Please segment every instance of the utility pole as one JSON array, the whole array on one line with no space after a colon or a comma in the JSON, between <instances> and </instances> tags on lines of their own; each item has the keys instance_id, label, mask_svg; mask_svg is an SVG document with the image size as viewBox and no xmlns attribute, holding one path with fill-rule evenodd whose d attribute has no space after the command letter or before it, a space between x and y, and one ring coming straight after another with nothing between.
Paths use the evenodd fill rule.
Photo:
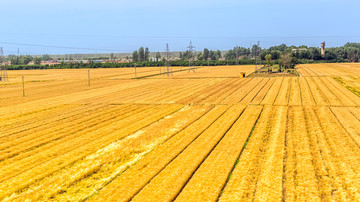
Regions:
<instances>
[{"instance_id":1,"label":"utility pole","mask_svg":"<svg viewBox=\"0 0 360 202\"><path fill-rule=\"evenodd\" d=\"M254 73L258 72L257 71L257 63L254 51L251 42L250 45L251 57L253 60L255 56L255 68Z\"/></svg>"},{"instance_id":2,"label":"utility pole","mask_svg":"<svg viewBox=\"0 0 360 202\"><path fill-rule=\"evenodd\" d=\"M135 74L137 73L136 70L136 63L134 63L135 76L135 79L137 79L137 75Z\"/></svg>"},{"instance_id":3,"label":"utility pole","mask_svg":"<svg viewBox=\"0 0 360 202\"><path fill-rule=\"evenodd\" d=\"M166 50L165 48L166 52L166 62L167 76L170 76L170 72L169 61L169 46L167 42L166 46ZM171 74L172 76L172 71Z\"/></svg>"},{"instance_id":4,"label":"utility pole","mask_svg":"<svg viewBox=\"0 0 360 202\"><path fill-rule=\"evenodd\" d=\"M189 65L188 72L190 72L190 66L192 66L193 58L193 49L196 48L192 45L192 41L190 41L190 45L187 47L189 52ZM194 67L193 69L192 67L193 71L194 73L195 71Z\"/></svg>"}]
</instances>

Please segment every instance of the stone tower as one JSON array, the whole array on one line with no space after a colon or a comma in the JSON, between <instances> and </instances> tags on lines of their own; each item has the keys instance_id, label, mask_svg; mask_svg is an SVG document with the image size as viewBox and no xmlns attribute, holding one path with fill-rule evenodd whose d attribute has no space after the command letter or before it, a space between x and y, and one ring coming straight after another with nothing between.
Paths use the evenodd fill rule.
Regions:
<instances>
[{"instance_id":1,"label":"stone tower","mask_svg":"<svg viewBox=\"0 0 360 202\"><path fill-rule=\"evenodd\" d=\"M325 54L325 40L322 44L321 42L321 55L324 56Z\"/></svg>"}]
</instances>

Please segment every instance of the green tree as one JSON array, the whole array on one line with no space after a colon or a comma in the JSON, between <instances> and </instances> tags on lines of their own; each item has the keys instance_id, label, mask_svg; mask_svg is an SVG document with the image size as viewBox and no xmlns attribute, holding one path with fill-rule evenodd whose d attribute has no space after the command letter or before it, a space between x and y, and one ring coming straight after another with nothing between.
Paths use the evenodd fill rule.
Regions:
<instances>
[{"instance_id":1,"label":"green tree","mask_svg":"<svg viewBox=\"0 0 360 202\"><path fill-rule=\"evenodd\" d=\"M134 51L132 55L132 58L134 62L138 62L139 60L139 56L138 51Z\"/></svg>"},{"instance_id":2,"label":"green tree","mask_svg":"<svg viewBox=\"0 0 360 202\"><path fill-rule=\"evenodd\" d=\"M268 69L268 73L272 72L271 68L270 70L271 60L272 59L271 56L272 58L271 54L267 54L265 57L265 58L267 65Z\"/></svg>"},{"instance_id":3,"label":"green tree","mask_svg":"<svg viewBox=\"0 0 360 202\"><path fill-rule=\"evenodd\" d=\"M252 50L251 51L253 56L255 57L259 56L260 50L261 50L259 46L257 45L253 45Z\"/></svg>"},{"instance_id":4,"label":"green tree","mask_svg":"<svg viewBox=\"0 0 360 202\"><path fill-rule=\"evenodd\" d=\"M311 48L310 50L312 57L313 60L320 60L321 58L321 56L320 49L316 48Z\"/></svg>"},{"instance_id":5,"label":"green tree","mask_svg":"<svg viewBox=\"0 0 360 202\"><path fill-rule=\"evenodd\" d=\"M284 44L280 44L282 45L270 47L269 50L270 51L277 50L281 52L285 52L287 48L288 47Z\"/></svg>"},{"instance_id":6,"label":"green tree","mask_svg":"<svg viewBox=\"0 0 360 202\"><path fill-rule=\"evenodd\" d=\"M144 60L142 61L148 61L149 59L150 52L148 47L146 47L145 50L144 56Z\"/></svg>"},{"instance_id":7,"label":"green tree","mask_svg":"<svg viewBox=\"0 0 360 202\"><path fill-rule=\"evenodd\" d=\"M296 57L295 57L290 53L287 52L283 54L281 58L281 63L284 67L285 69L294 68L295 68L295 65L298 64L298 61Z\"/></svg>"},{"instance_id":8,"label":"green tree","mask_svg":"<svg viewBox=\"0 0 360 202\"><path fill-rule=\"evenodd\" d=\"M271 65L272 55L271 54L267 54L265 57L266 62L268 67Z\"/></svg>"},{"instance_id":9,"label":"green tree","mask_svg":"<svg viewBox=\"0 0 360 202\"><path fill-rule=\"evenodd\" d=\"M27 65L29 63L33 60L32 56L28 55L24 55L26 56L20 56L19 60L19 64L23 65Z\"/></svg>"},{"instance_id":10,"label":"green tree","mask_svg":"<svg viewBox=\"0 0 360 202\"><path fill-rule=\"evenodd\" d=\"M185 60L187 60L191 58L192 56L191 52L188 50L184 52L183 51L182 55L179 55L183 57L180 59Z\"/></svg>"},{"instance_id":11,"label":"green tree","mask_svg":"<svg viewBox=\"0 0 360 202\"><path fill-rule=\"evenodd\" d=\"M354 47L360 49L360 43L351 43L349 42L345 44L344 47Z\"/></svg>"},{"instance_id":12,"label":"green tree","mask_svg":"<svg viewBox=\"0 0 360 202\"><path fill-rule=\"evenodd\" d=\"M347 50L347 57L350 62L358 62L359 58L359 54L358 53L359 51L360 50L354 47L348 47Z\"/></svg>"},{"instance_id":13,"label":"green tree","mask_svg":"<svg viewBox=\"0 0 360 202\"><path fill-rule=\"evenodd\" d=\"M218 61L222 56L221 51L219 50L216 51L216 57Z\"/></svg>"},{"instance_id":14,"label":"green tree","mask_svg":"<svg viewBox=\"0 0 360 202\"><path fill-rule=\"evenodd\" d=\"M265 60L265 56L268 54L269 54L271 53L267 50L263 50L260 54L260 56L261 60Z\"/></svg>"},{"instance_id":15,"label":"green tree","mask_svg":"<svg viewBox=\"0 0 360 202\"><path fill-rule=\"evenodd\" d=\"M301 59L311 59L311 52L308 50L303 50L299 52L299 54L298 58Z\"/></svg>"},{"instance_id":16,"label":"green tree","mask_svg":"<svg viewBox=\"0 0 360 202\"><path fill-rule=\"evenodd\" d=\"M298 59L292 55L291 58L290 64L290 68L294 69L295 67L298 63Z\"/></svg>"},{"instance_id":17,"label":"green tree","mask_svg":"<svg viewBox=\"0 0 360 202\"><path fill-rule=\"evenodd\" d=\"M209 54L210 59L212 60L216 60L216 52L214 51L210 51Z\"/></svg>"},{"instance_id":18,"label":"green tree","mask_svg":"<svg viewBox=\"0 0 360 202\"><path fill-rule=\"evenodd\" d=\"M203 60L204 58L203 53L199 52L197 55L197 60Z\"/></svg>"},{"instance_id":19,"label":"green tree","mask_svg":"<svg viewBox=\"0 0 360 202\"><path fill-rule=\"evenodd\" d=\"M141 62L145 60L145 51L143 47L140 47L138 52L139 56L139 61Z\"/></svg>"},{"instance_id":20,"label":"green tree","mask_svg":"<svg viewBox=\"0 0 360 202\"><path fill-rule=\"evenodd\" d=\"M203 59L206 60L209 58L209 50L206 48L204 48L203 55Z\"/></svg>"},{"instance_id":21,"label":"green tree","mask_svg":"<svg viewBox=\"0 0 360 202\"><path fill-rule=\"evenodd\" d=\"M46 61L53 60L53 58L47 54L43 55L42 56L42 61Z\"/></svg>"},{"instance_id":22,"label":"green tree","mask_svg":"<svg viewBox=\"0 0 360 202\"><path fill-rule=\"evenodd\" d=\"M281 57L281 62L282 66L286 69L290 68L291 62L291 54L289 53L284 53Z\"/></svg>"},{"instance_id":23,"label":"green tree","mask_svg":"<svg viewBox=\"0 0 360 202\"><path fill-rule=\"evenodd\" d=\"M8 58L12 65L19 65L20 64L19 57L14 55L9 55Z\"/></svg>"},{"instance_id":24,"label":"green tree","mask_svg":"<svg viewBox=\"0 0 360 202\"><path fill-rule=\"evenodd\" d=\"M228 60L235 59L236 55L234 51L235 50L229 50L225 55L225 59Z\"/></svg>"},{"instance_id":25,"label":"green tree","mask_svg":"<svg viewBox=\"0 0 360 202\"><path fill-rule=\"evenodd\" d=\"M274 50L269 53L272 55L272 59L276 60L280 58L281 52L278 50Z\"/></svg>"},{"instance_id":26,"label":"green tree","mask_svg":"<svg viewBox=\"0 0 360 202\"><path fill-rule=\"evenodd\" d=\"M41 63L41 58L39 57L34 57L33 61L34 63L35 64L40 65Z\"/></svg>"}]
</instances>

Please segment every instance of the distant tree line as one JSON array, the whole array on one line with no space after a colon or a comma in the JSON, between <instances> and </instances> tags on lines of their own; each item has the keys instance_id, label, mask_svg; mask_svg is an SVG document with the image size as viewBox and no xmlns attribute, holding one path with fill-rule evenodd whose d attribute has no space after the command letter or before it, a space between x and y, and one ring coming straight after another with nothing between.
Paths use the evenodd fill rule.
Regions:
<instances>
[{"instance_id":1,"label":"distant tree line","mask_svg":"<svg viewBox=\"0 0 360 202\"><path fill-rule=\"evenodd\" d=\"M138 51L137 50L133 52L132 58L134 62L141 62L148 61L149 59L150 52L148 47L147 46L144 50L144 47L140 47Z\"/></svg>"},{"instance_id":2,"label":"distant tree line","mask_svg":"<svg viewBox=\"0 0 360 202\"><path fill-rule=\"evenodd\" d=\"M180 52L177 60L172 59L168 64L172 66L185 66L189 65L189 59L193 59L192 64L197 66L232 65L238 64L243 65L256 63L256 58L261 58L263 64L279 64L279 66L286 68L292 68L299 63L315 63L328 62L332 63L337 62L359 62L360 56L360 43L347 43L343 46L334 48L325 48L325 55L321 55L321 48L302 46L288 46L284 44L277 46L273 46L267 49L261 49L256 45L252 46L251 48L237 47L227 51L225 53L219 50L210 50L206 48L201 52L189 52L191 51ZM44 55L41 57L35 57L27 55L20 56L10 55L6 58L12 65L7 68L9 69L46 69L55 68L59 69L72 68L110 68L133 67L136 65L137 67L158 66L164 66L165 62L158 51L155 55L156 61L149 61L149 57L150 53L149 48L140 47L139 49L133 52L132 56L133 62L127 63L71 63L61 62L61 64L51 65L40 65L40 61L45 61L53 59L48 55ZM27 65L33 60L34 65Z\"/></svg>"},{"instance_id":3,"label":"distant tree line","mask_svg":"<svg viewBox=\"0 0 360 202\"><path fill-rule=\"evenodd\" d=\"M71 69L92 68L117 68L134 67L136 64L136 67L151 67L164 66L166 61L158 61L160 62L152 61L146 61L144 62L140 62L118 63L72 63L61 62L60 64L50 65L11 65L7 67L10 70L16 70L39 69ZM204 60L195 60L192 64L195 66L206 66L229 65L236 65L236 60L219 61L213 60L206 61ZM169 66L189 66L189 60L176 60L174 61L169 61ZM242 59L238 61L240 65L255 64L255 59L250 59L246 60Z\"/></svg>"},{"instance_id":4,"label":"distant tree line","mask_svg":"<svg viewBox=\"0 0 360 202\"><path fill-rule=\"evenodd\" d=\"M14 55L8 55L6 59L6 61L10 61L12 65L27 65L31 62L32 62L37 65L40 65L41 63L41 61L45 61L52 60L52 58L48 55L44 55L41 57L36 57L28 55L22 55L18 56Z\"/></svg>"},{"instance_id":5,"label":"distant tree line","mask_svg":"<svg viewBox=\"0 0 360 202\"><path fill-rule=\"evenodd\" d=\"M205 48L203 52L190 52L189 50L184 52L180 52L179 55L180 60L187 60L192 59L200 61L204 61L213 60L213 61L218 60L222 58L222 54L220 50L215 51Z\"/></svg>"},{"instance_id":6,"label":"distant tree line","mask_svg":"<svg viewBox=\"0 0 360 202\"><path fill-rule=\"evenodd\" d=\"M295 47L297 46L287 46L284 44L277 46L270 47L269 49L265 49L261 51L261 59L264 60L267 54L271 54L274 60L280 59L280 56L285 53L291 53L291 56L297 58L300 63L304 63L321 61L328 62L359 62L360 56L360 43L346 43L344 46L331 48L325 48L325 55L322 57L320 48L303 46Z\"/></svg>"},{"instance_id":7,"label":"distant tree line","mask_svg":"<svg viewBox=\"0 0 360 202\"><path fill-rule=\"evenodd\" d=\"M41 58L35 57L28 55L23 55L19 56L13 55L9 55L7 58L7 60L11 62L12 65L26 65L33 61L37 63L38 64L40 64L41 60Z\"/></svg>"},{"instance_id":8,"label":"distant tree line","mask_svg":"<svg viewBox=\"0 0 360 202\"><path fill-rule=\"evenodd\" d=\"M273 46L267 49L261 49L260 55L261 60L265 62L265 55L271 54L272 59L275 63L279 64L281 57L285 54L290 54L290 57L296 58L300 63L333 62L359 62L360 58L360 43L346 43L344 46L332 48L326 48L324 57L321 54L321 49L316 47L298 46L288 46L284 44L277 46ZM253 58L259 54L256 50L260 50L260 48L255 44L251 49L242 47L234 47L234 49L228 50L225 55L225 60L240 58Z\"/></svg>"}]
</instances>

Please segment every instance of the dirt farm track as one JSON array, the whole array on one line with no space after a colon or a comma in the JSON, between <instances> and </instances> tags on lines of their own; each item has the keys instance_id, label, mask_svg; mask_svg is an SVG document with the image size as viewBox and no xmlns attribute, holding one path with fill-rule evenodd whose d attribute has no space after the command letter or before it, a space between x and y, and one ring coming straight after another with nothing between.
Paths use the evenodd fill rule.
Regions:
<instances>
[{"instance_id":1,"label":"dirt farm track","mask_svg":"<svg viewBox=\"0 0 360 202\"><path fill-rule=\"evenodd\" d=\"M173 75L159 75L159 67L136 68L138 79L134 79L134 68L110 69L90 69L90 86L88 86L88 69L8 71L9 82L0 82L0 201L179 201L360 201L360 63L347 64L321 64L297 65L300 77L258 77L240 78L240 72L252 73L254 66L199 67L194 71L187 71L187 67L173 67ZM25 80L25 97L23 97L22 74Z\"/></svg>"}]
</instances>

